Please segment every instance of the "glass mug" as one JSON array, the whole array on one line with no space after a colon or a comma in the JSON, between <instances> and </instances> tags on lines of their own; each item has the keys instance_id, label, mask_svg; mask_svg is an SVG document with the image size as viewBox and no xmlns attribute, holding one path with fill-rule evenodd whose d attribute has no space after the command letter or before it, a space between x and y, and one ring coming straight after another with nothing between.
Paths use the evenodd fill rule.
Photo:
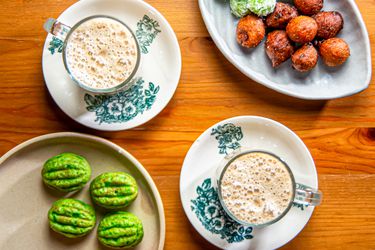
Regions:
<instances>
[{"instance_id":1,"label":"glass mug","mask_svg":"<svg viewBox=\"0 0 375 250\"><path fill-rule=\"evenodd\" d=\"M279 157L269 152L258 150L249 150L240 148L231 154L226 156L219 165L216 171L216 182L218 190L218 194L219 200L224 210L229 217L235 221L246 226L250 226L259 228L273 224L278 221L282 218L287 214L294 203L296 203L305 206L317 206L321 204L322 198L322 192L320 191L302 184L296 183L294 176L289 166ZM264 223L257 224L248 222L241 220L234 215L226 205L222 195L222 180L225 173L228 167L236 160L240 157L252 153L259 153L264 154L280 162L286 169L291 181L292 185L292 195L288 205L282 213L278 215L273 219Z\"/></svg>"},{"instance_id":2,"label":"glass mug","mask_svg":"<svg viewBox=\"0 0 375 250\"><path fill-rule=\"evenodd\" d=\"M63 60L65 68L72 80L80 87L86 90L94 93L107 94L113 93L130 87L130 85L135 81L132 81L139 67L141 54L139 45L137 40L133 32L126 24L119 20L113 17L104 15L94 15L83 19L77 23L72 27L64 24L53 18L49 18L44 24L44 29L49 33L53 35L57 38L63 41L62 52ZM122 82L112 87L108 88L95 88L91 87L77 79L69 65L67 61L67 47L69 43L69 39L76 29L88 21L97 18L107 18L117 22L122 25L125 30L129 32L134 40L135 45L137 53L136 58L136 62L132 71L128 77Z\"/></svg>"}]
</instances>

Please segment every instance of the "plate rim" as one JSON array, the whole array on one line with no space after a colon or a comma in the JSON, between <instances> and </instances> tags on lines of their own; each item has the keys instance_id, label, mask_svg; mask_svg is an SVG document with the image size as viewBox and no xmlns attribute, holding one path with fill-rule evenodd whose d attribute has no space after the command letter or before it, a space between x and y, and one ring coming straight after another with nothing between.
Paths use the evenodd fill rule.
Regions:
<instances>
[{"instance_id":1,"label":"plate rim","mask_svg":"<svg viewBox=\"0 0 375 250\"><path fill-rule=\"evenodd\" d=\"M221 120L214 124L209 127L200 134L191 145L188 150L184 158L181 169L180 173L179 186L179 191L180 201L182 205L185 215L190 223L198 234L208 242L213 245L221 249L225 249L223 247L206 238L197 227L190 219L190 213L189 206L185 204L183 196L182 191L181 181L183 177L182 173L185 167L185 162L189 155L190 150L194 147L199 143L201 138L208 131L212 128L224 123L233 122L236 120L247 119L256 119L261 120L275 124L285 129L300 143L303 148L308 154L309 161L313 162L313 166L315 171L315 176L314 180L316 183L316 189L320 188L319 187L318 174L316 166L313 158L310 151L306 145L300 137L292 130L285 125L275 120L265 117L253 115L245 115L241 116L236 116ZM282 245L277 248L280 248L286 245L299 235L304 229L312 217L316 207L312 207L312 211L304 225L296 234L295 236L291 238Z\"/></svg>"},{"instance_id":2,"label":"plate rim","mask_svg":"<svg viewBox=\"0 0 375 250\"><path fill-rule=\"evenodd\" d=\"M152 178L148 172L143 166L136 158L123 148L116 144L106 139L97 136L86 134L74 132L56 132L42 135L34 137L23 142L14 147L8 151L0 157L0 168L3 163L9 159L15 154L21 150L35 143L41 142L46 140L71 137L75 138L88 140L94 142L99 143L110 148L114 150L133 163L135 166L141 173L146 180L150 187L155 198L156 203L159 215L160 225L159 229L160 233L160 242L158 248L160 250L164 250L166 230L164 207L160 194Z\"/></svg>"},{"instance_id":3,"label":"plate rim","mask_svg":"<svg viewBox=\"0 0 375 250\"><path fill-rule=\"evenodd\" d=\"M145 124L159 115L168 105L174 96L177 90L178 86L180 82L182 70L182 58L180 45L176 34L167 19L154 7L148 3L144 1L140 0L131 0L140 4L142 4L148 8L148 11L156 13L160 19L164 21L168 30L168 33L170 33L172 42L175 46L177 50L177 59L179 66L176 75L178 75L176 83L174 89L171 89L171 96L165 105L161 105L161 109L154 114L148 117L143 121L137 124L130 126L123 126L126 128L116 128L110 127L106 128L85 123L77 119L60 107L55 97L51 94L50 87L47 83L44 71L45 71L44 64L45 66L44 57L45 49L48 39L49 34L47 34L45 40L43 44L42 53L42 71L43 75L44 83L48 91L54 102L63 113L67 115L71 119L76 122L86 127L94 129L98 131L123 131L132 129L141 126ZM80 0L70 5L60 13L56 19L58 20L62 14L66 12L70 8L83 2L91 2L96 0Z\"/></svg>"},{"instance_id":4,"label":"plate rim","mask_svg":"<svg viewBox=\"0 0 375 250\"><path fill-rule=\"evenodd\" d=\"M207 29L209 34L213 40L216 46L227 60L243 74L255 82L280 93L296 98L300 99L309 100L330 100L342 98L351 96L359 93L367 89L371 83L372 73L372 67L371 50L369 34L362 16L357 5L354 0L346 0L351 6L353 10L358 17L360 28L365 36L365 42L366 46L365 50L368 51L366 58L366 64L369 69L366 78L364 86L352 92L344 94L338 95L331 94L320 97L311 96L304 94L296 93L290 90L281 88L275 83L270 80L263 80L256 75L253 70L249 72L232 58L232 56L226 53L222 45L220 44L219 39L220 38L219 34L215 33L209 24L208 16L206 8L204 6L204 0L198 0L200 12L205 25Z\"/></svg>"}]
</instances>

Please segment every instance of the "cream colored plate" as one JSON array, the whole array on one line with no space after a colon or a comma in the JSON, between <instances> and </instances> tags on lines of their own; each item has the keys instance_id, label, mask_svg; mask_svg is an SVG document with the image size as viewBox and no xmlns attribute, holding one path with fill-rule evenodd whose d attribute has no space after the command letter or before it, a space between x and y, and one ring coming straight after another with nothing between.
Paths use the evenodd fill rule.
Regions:
<instances>
[{"instance_id":1,"label":"cream colored plate","mask_svg":"<svg viewBox=\"0 0 375 250\"><path fill-rule=\"evenodd\" d=\"M131 155L120 147L104 139L87 135L75 133L56 133L37 137L19 145L0 158L0 198L1 202L0 209L0 249L15 250L26 249L30 250L101 249L107 249L100 245L96 238L96 228L86 237L79 239L69 239L61 236L49 229L47 213L52 203L63 196L43 186L41 175L42 164L49 158L63 152L72 152L86 157L92 168L92 179L101 173L109 171L124 171L133 175L136 179L139 186L139 194L135 202L125 210L135 214L142 220L144 228L144 239L135 249L160 250L164 248L165 232L165 220L163 206L159 193L151 177L142 165ZM89 194L88 184L79 193L72 193L67 196L79 199L92 204ZM97 225L105 211L96 209L98 218Z\"/></svg>"}]
</instances>

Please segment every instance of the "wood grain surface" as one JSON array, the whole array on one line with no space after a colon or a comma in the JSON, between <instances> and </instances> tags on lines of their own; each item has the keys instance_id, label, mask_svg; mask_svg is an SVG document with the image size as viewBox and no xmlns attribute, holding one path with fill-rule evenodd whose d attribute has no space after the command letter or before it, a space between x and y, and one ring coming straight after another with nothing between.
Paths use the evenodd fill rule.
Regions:
<instances>
[{"instance_id":1,"label":"wood grain surface","mask_svg":"<svg viewBox=\"0 0 375 250\"><path fill-rule=\"evenodd\" d=\"M371 84L368 90L354 96L330 101L303 101L279 94L252 81L243 75L226 60L215 46L205 27L200 14L197 1L175 0L147 0L165 16L175 30L182 50L183 66L180 84L174 97L165 110L150 122L133 130L118 132L100 132L86 128L74 122L59 109L51 98L44 84L41 66L42 48L46 35L41 26L47 17L55 17L76 1L70 0L1 0L0 13L0 156L21 142L39 135L62 131L74 131L92 134L106 138L120 145L140 160L153 177L161 193L166 212L167 232L165 249L175 250L184 249L215 249L192 228L182 209L179 196L179 175L184 157L194 140L207 128L223 119L240 115L256 115L268 117L284 124L296 132L310 149L315 160L319 176L319 185L324 194L324 203L316 209L311 220L303 231L282 249L375 249L375 85ZM374 57L375 33L375 0L357 0L369 32Z\"/></svg>"}]
</instances>

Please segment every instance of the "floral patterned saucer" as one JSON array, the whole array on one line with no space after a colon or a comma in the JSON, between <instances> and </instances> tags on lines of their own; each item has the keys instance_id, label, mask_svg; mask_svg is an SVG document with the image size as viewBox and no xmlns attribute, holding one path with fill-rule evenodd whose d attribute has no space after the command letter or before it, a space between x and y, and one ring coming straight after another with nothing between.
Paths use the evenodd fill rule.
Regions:
<instances>
[{"instance_id":1,"label":"floral patterned saucer","mask_svg":"<svg viewBox=\"0 0 375 250\"><path fill-rule=\"evenodd\" d=\"M183 207L188 218L197 231L207 240L214 245L223 249L259 249L263 250L279 248L291 240L302 230L309 220L313 212L314 207L305 207L295 204L284 218L272 225L262 228L245 227L235 222L226 215L220 204L214 176L218 165L225 156L240 147L244 147L247 149L262 150L274 153L288 163L297 181L315 188L318 186L317 174L313 159L306 146L296 134L282 124L266 118L251 116L241 116L222 121L208 129L194 142L185 158L180 177L180 195Z\"/></svg>"},{"instance_id":2,"label":"floral patterned saucer","mask_svg":"<svg viewBox=\"0 0 375 250\"><path fill-rule=\"evenodd\" d=\"M71 26L86 17L99 14L113 16L126 23L134 32L139 42L142 55L140 66L131 88L111 95L99 95L86 92L73 83L64 67L61 53L63 42L57 38L48 34L43 51L43 71L46 84L50 93L57 104L66 114L76 121L86 126L100 130L113 131L129 129L144 124L161 112L171 99L177 87L181 71L181 54L177 39L171 27L163 16L155 9L144 1L138 0L81 0L71 6L61 14L58 20Z\"/></svg>"}]
</instances>

